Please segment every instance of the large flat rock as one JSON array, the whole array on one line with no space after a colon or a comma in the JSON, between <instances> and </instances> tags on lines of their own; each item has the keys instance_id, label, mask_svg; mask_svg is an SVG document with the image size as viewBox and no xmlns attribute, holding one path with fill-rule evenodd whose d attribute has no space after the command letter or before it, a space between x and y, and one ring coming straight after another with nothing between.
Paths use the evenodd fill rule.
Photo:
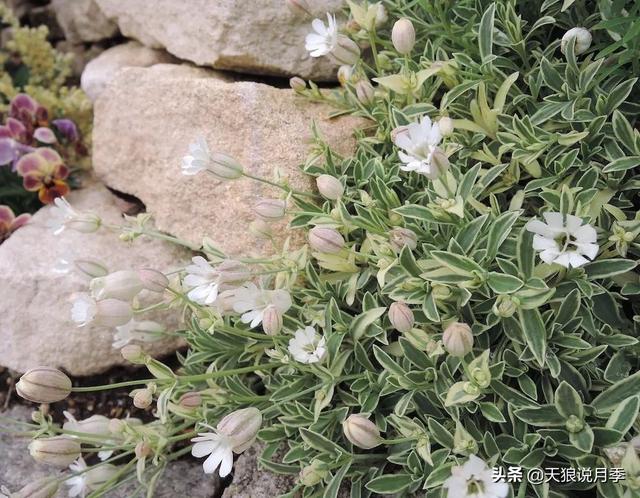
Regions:
<instances>
[{"instance_id":1,"label":"large flat rock","mask_svg":"<svg viewBox=\"0 0 640 498\"><path fill-rule=\"evenodd\" d=\"M342 155L350 155L355 145L353 130L363 124L363 120L350 117L329 120L327 116L333 109L327 105L313 104L288 89L280 89L258 83L222 81L218 73L182 66L161 64L148 68L124 68L96 101L94 112L93 147L94 170L109 187L137 196L153 214L159 228L194 243L200 243L205 235L211 237L220 249L230 254L263 253L272 249L271 244L255 239L248 231L248 225L255 217L251 209L257 198L279 196L280 190L244 178L223 182L206 173L190 176L181 175L181 159L187 153L189 144L200 133L206 138L212 151L224 152L238 159L252 175L272 179L275 168L297 189L311 191L313 182L299 170L308 155L314 120L322 136ZM287 234L281 224L275 228L282 238Z\"/></svg>"},{"instance_id":2,"label":"large flat rock","mask_svg":"<svg viewBox=\"0 0 640 498\"><path fill-rule=\"evenodd\" d=\"M173 0L96 0L106 16L116 22L123 34L153 48L164 48L176 57L202 65L246 73L285 76L297 75L318 80L335 80L337 67L326 58L310 58L304 46L305 35L310 31L311 18L290 12L284 0L261 0L255 3L244 0L191 0L184 2ZM313 0L308 3L313 6L313 14L326 19L325 13L339 10L344 0Z\"/></svg>"},{"instance_id":3,"label":"large flat rock","mask_svg":"<svg viewBox=\"0 0 640 498\"><path fill-rule=\"evenodd\" d=\"M89 325L80 329L70 318L71 297L74 293L87 291L89 278L76 271L62 274L56 271L60 260L92 259L102 261L110 271L150 267L163 271L170 271L182 267L189 258L187 252L165 242L141 238L128 245L118 239L118 233L105 229L88 235L68 229L56 237L46 225L52 210L51 206L43 208L34 215L30 223L18 230L0 246L0 364L20 372L41 365L63 368L72 375L86 375L99 373L124 362L118 351L112 348L113 330ZM91 184L87 188L71 192L68 201L77 209L94 211L108 223L121 223L122 215L115 198L106 188L98 184ZM151 319L165 324L170 330L178 325L175 311L144 314L142 319ZM151 344L147 349L153 354L166 354L174 351L178 344L175 340Z\"/></svg>"}]
</instances>

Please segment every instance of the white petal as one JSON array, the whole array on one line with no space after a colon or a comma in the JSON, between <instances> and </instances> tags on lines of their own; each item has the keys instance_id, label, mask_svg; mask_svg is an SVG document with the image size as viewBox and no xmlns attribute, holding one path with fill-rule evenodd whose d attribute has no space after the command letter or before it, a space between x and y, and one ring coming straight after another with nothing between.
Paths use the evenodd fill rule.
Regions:
<instances>
[{"instance_id":1,"label":"white petal","mask_svg":"<svg viewBox=\"0 0 640 498\"><path fill-rule=\"evenodd\" d=\"M577 268L589 262L589 260L580 255L576 252L571 252L567 253L569 257L569 263L573 268Z\"/></svg>"},{"instance_id":2,"label":"white petal","mask_svg":"<svg viewBox=\"0 0 640 498\"><path fill-rule=\"evenodd\" d=\"M570 257L570 253L564 252L566 253L561 253L553 262L557 264L566 268L569 268L571 259Z\"/></svg>"},{"instance_id":3,"label":"white petal","mask_svg":"<svg viewBox=\"0 0 640 498\"><path fill-rule=\"evenodd\" d=\"M549 238L553 238L557 235L556 231L550 229L550 227L541 221L536 219L531 219L525 226L526 230L533 233Z\"/></svg>"},{"instance_id":4,"label":"white petal","mask_svg":"<svg viewBox=\"0 0 640 498\"><path fill-rule=\"evenodd\" d=\"M226 477L231 472L233 465L233 452L229 449L224 455L220 465L219 473L220 477Z\"/></svg>"},{"instance_id":5,"label":"white petal","mask_svg":"<svg viewBox=\"0 0 640 498\"><path fill-rule=\"evenodd\" d=\"M532 245L535 250L540 251L548 249L554 249L559 250L558 245L554 239L544 237L536 234L533 239L533 243Z\"/></svg>"},{"instance_id":6,"label":"white petal","mask_svg":"<svg viewBox=\"0 0 640 498\"><path fill-rule=\"evenodd\" d=\"M596 258L599 248L598 244L586 244L580 243L575 245L579 253L580 253L592 260Z\"/></svg>"},{"instance_id":7,"label":"white petal","mask_svg":"<svg viewBox=\"0 0 640 498\"><path fill-rule=\"evenodd\" d=\"M572 234L575 238L577 242L582 243L595 243L597 240L597 233L595 229L589 224L585 224L572 232Z\"/></svg>"},{"instance_id":8,"label":"white petal","mask_svg":"<svg viewBox=\"0 0 640 498\"><path fill-rule=\"evenodd\" d=\"M554 212L544 212L543 216L549 228L557 230L564 230L564 221L562 213Z\"/></svg>"},{"instance_id":9,"label":"white petal","mask_svg":"<svg viewBox=\"0 0 640 498\"><path fill-rule=\"evenodd\" d=\"M556 249L552 248L543 251L539 254L540 258L546 263L550 264L553 263L560 254L560 252Z\"/></svg>"},{"instance_id":10,"label":"white petal","mask_svg":"<svg viewBox=\"0 0 640 498\"><path fill-rule=\"evenodd\" d=\"M318 33L322 35L326 35L327 33L327 29L324 24L322 20L318 19L314 19L312 22L312 27L316 33Z\"/></svg>"}]
</instances>

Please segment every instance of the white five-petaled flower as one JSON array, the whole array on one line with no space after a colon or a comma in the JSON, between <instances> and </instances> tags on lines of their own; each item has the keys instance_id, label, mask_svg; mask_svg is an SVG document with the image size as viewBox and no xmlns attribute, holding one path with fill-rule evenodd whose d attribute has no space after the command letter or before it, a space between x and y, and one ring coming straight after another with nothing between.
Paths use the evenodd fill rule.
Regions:
<instances>
[{"instance_id":1,"label":"white five-petaled flower","mask_svg":"<svg viewBox=\"0 0 640 498\"><path fill-rule=\"evenodd\" d=\"M195 175L202 171L208 169L211 159L211 153L204 137L198 136L195 141L189 145L189 154L184 156L182 162L182 173L185 175Z\"/></svg>"},{"instance_id":2,"label":"white five-petaled flower","mask_svg":"<svg viewBox=\"0 0 640 498\"><path fill-rule=\"evenodd\" d=\"M292 304L291 297L288 291L282 289L270 290L258 288L253 282L247 282L245 285L231 292L230 301L235 312L241 314L241 322L250 324L251 328L257 327L263 320L265 310L270 306L274 306L279 314L283 316Z\"/></svg>"},{"instance_id":3,"label":"white five-petaled flower","mask_svg":"<svg viewBox=\"0 0 640 498\"><path fill-rule=\"evenodd\" d=\"M51 208L50 216L46 223L49 228L53 230L54 235L58 235L63 232L67 227L85 233L91 233L96 231L100 226L101 221L99 217L92 213L84 212L80 212L74 209L64 197L59 197L54 200L54 204Z\"/></svg>"},{"instance_id":4,"label":"white five-petaled flower","mask_svg":"<svg viewBox=\"0 0 640 498\"><path fill-rule=\"evenodd\" d=\"M599 249L596 230L590 224L584 224L581 218L572 215L555 212L544 212L543 216L546 222L536 219L530 220L526 225L526 229L534 234L533 248L540 253L540 258L547 264L555 263L567 268L576 268L582 266L595 258Z\"/></svg>"},{"instance_id":5,"label":"white five-petaled flower","mask_svg":"<svg viewBox=\"0 0 640 498\"><path fill-rule=\"evenodd\" d=\"M440 129L438 125L432 122L428 116L423 116L419 122L412 123L400 130L394 137L394 144L404 150L398 152L399 159L404 163L400 168L404 171L414 171L430 178L434 178L438 176L441 168L434 164L434 156L438 151L437 147L440 142L442 137Z\"/></svg>"},{"instance_id":6,"label":"white five-petaled flower","mask_svg":"<svg viewBox=\"0 0 640 498\"><path fill-rule=\"evenodd\" d=\"M212 305L217 299L221 289L224 284L241 283L251 276L245 266L235 261L229 260L224 261L214 268L206 259L200 256L197 256L191 259L193 264L186 267L187 275L184 280L184 284L192 289L187 293L190 300L202 305Z\"/></svg>"},{"instance_id":7,"label":"white five-petaled flower","mask_svg":"<svg viewBox=\"0 0 640 498\"><path fill-rule=\"evenodd\" d=\"M451 472L451 476L444 482L443 487L448 490L447 498L503 498L509 493L509 485L504 482L494 482L492 475L492 470L488 467L484 461L475 455L471 455L463 465L454 467Z\"/></svg>"},{"instance_id":8,"label":"white five-petaled flower","mask_svg":"<svg viewBox=\"0 0 640 498\"><path fill-rule=\"evenodd\" d=\"M308 326L303 329L298 329L295 333L295 337L289 340L288 351L296 361L307 364L321 362L326 354L325 338L317 334L313 327Z\"/></svg>"},{"instance_id":9,"label":"white five-petaled flower","mask_svg":"<svg viewBox=\"0 0 640 498\"><path fill-rule=\"evenodd\" d=\"M73 498L75 497L84 498L89 490L87 483L87 465L83 458L80 457L68 467L70 471L79 474L65 480L65 484L69 487L68 496Z\"/></svg>"},{"instance_id":10,"label":"white five-petaled flower","mask_svg":"<svg viewBox=\"0 0 640 498\"><path fill-rule=\"evenodd\" d=\"M319 57L327 55L336 47L338 39L338 31L335 16L327 12L327 26L319 19L313 19L312 24L314 32L307 34L305 42L305 47L312 57Z\"/></svg>"}]
</instances>

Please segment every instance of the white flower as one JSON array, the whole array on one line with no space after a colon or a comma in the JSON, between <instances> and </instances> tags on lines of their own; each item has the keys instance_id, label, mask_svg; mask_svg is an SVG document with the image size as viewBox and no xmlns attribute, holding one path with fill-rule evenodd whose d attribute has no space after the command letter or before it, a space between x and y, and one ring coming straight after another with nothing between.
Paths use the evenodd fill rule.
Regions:
<instances>
[{"instance_id":1,"label":"white flower","mask_svg":"<svg viewBox=\"0 0 640 498\"><path fill-rule=\"evenodd\" d=\"M183 157L182 164L182 173L185 175L195 175L207 169L211 161L211 156L209 148L203 136L198 136L195 142L194 142L189 145L189 154Z\"/></svg>"},{"instance_id":2,"label":"white flower","mask_svg":"<svg viewBox=\"0 0 640 498\"><path fill-rule=\"evenodd\" d=\"M308 326L303 329L298 329L295 333L295 337L289 340L288 351L296 361L307 364L320 362L324 357L326 353L325 338L317 334L313 327Z\"/></svg>"},{"instance_id":3,"label":"white flower","mask_svg":"<svg viewBox=\"0 0 640 498\"><path fill-rule=\"evenodd\" d=\"M91 296L85 293L79 293L76 297L72 305L71 316L73 321L79 324L79 326L85 326L93 320L97 312L97 305L95 300L91 298Z\"/></svg>"},{"instance_id":4,"label":"white flower","mask_svg":"<svg viewBox=\"0 0 640 498\"><path fill-rule=\"evenodd\" d=\"M77 497L84 498L89 490L87 483L87 472L86 474L87 467L86 463L82 457L81 457L69 466L69 470L74 473L80 474L66 479L65 484L70 487L68 494L69 497Z\"/></svg>"},{"instance_id":5,"label":"white flower","mask_svg":"<svg viewBox=\"0 0 640 498\"><path fill-rule=\"evenodd\" d=\"M235 261L230 260L226 260L221 263L215 268L204 258L200 256L192 258L193 264L186 267L187 275L184 280L184 284L192 289L187 294L190 300L202 305L212 305L216 300L223 284L241 283L250 276L248 271L244 265Z\"/></svg>"},{"instance_id":6,"label":"white flower","mask_svg":"<svg viewBox=\"0 0 640 498\"><path fill-rule=\"evenodd\" d=\"M107 299L96 301L88 293L77 293L74 298L71 311L71 319L81 327L91 323L101 326L108 327L115 327L123 325L130 321L133 315L133 311L129 303L115 299Z\"/></svg>"},{"instance_id":7,"label":"white flower","mask_svg":"<svg viewBox=\"0 0 640 498\"><path fill-rule=\"evenodd\" d=\"M403 171L414 171L430 178L434 178L438 176L440 168L433 163L434 155L438 150L437 146L440 142L442 137L440 129L438 125L432 123L429 117L425 116L418 122L411 123L407 126L402 128L393 138L394 144L404 150L397 153L404 165L400 167Z\"/></svg>"},{"instance_id":8,"label":"white flower","mask_svg":"<svg viewBox=\"0 0 640 498\"><path fill-rule=\"evenodd\" d=\"M220 466L219 473L220 477L226 477L231 471L233 464L233 444L230 438L220 433L213 432L211 433L199 433L199 437L193 438L194 445L192 449L192 456L199 458L209 455L203 464L203 469L206 474L211 474Z\"/></svg>"},{"instance_id":9,"label":"white flower","mask_svg":"<svg viewBox=\"0 0 640 498\"><path fill-rule=\"evenodd\" d=\"M556 212L544 212L543 216L546 223L536 219L530 220L525 226L528 231L534 233L533 248L540 253L540 258L547 264L555 263L568 268L582 266L595 258L599 249L596 230L590 224L584 224L581 218Z\"/></svg>"},{"instance_id":10,"label":"white flower","mask_svg":"<svg viewBox=\"0 0 640 498\"><path fill-rule=\"evenodd\" d=\"M232 292L231 300L233 309L236 313L241 313L241 321L244 323L249 323L251 328L258 326L262 322L265 310L268 306L273 305L282 316L292 305L290 294L285 290L280 289L274 290L267 290L258 288L254 283L250 282Z\"/></svg>"},{"instance_id":11,"label":"white flower","mask_svg":"<svg viewBox=\"0 0 640 498\"><path fill-rule=\"evenodd\" d=\"M94 232L100 227L101 221L99 217L92 213L80 212L75 210L64 197L59 197L54 200L54 204L51 208L49 219L46 221L46 225L53 230L54 235L58 235L64 231L66 227L85 233L90 233Z\"/></svg>"},{"instance_id":12,"label":"white flower","mask_svg":"<svg viewBox=\"0 0 640 498\"><path fill-rule=\"evenodd\" d=\"M112 345L114 349L120 349L126 345L133 341L148 342L158 341L165 329L161 324L153 321L136 321L132 319L124 325L116 327L116 331Z\"/></svg>"},{"instance_id":13,"label":"white flower","mask_svg":"<svg viewBox=\"0 0 640 498\"><path fill-rule=\"evenodd\" d=\"M492 476L492 471L483 460L472 454L467 461L461 466L457 466L452 469L451 476L443 483L443 488L448 489L447 498L503 498L509 493L509 487L507 483L503 482L494 482Z\"/></svg>"},{"instance_id":14,"label":"white flower","mask_svg":"<svg viewBox=\"0 0 640 498\"><path fill-rule=\"evenodd\" d=\"M338 31L335 16L327 12L327 26L319 19L313 19L312 24L314 32L307 34L305 42L305 47L312 57L319 57L327 55L336 47L338 39Z\"/></svg>"}]
</instances>

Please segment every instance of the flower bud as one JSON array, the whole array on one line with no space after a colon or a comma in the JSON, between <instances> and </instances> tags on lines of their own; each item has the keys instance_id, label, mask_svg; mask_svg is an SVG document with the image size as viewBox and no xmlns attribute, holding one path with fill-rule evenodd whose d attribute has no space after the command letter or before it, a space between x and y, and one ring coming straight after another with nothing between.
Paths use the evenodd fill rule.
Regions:
<instances>
[{"instance_id":1,"label":"flower bud","mask_svg":"<svg viewBox=\"0 0 640 498\"><path fill-rule=\"evenodd\" d=\"M474 343L473 335L471 329L467 324L458 322L453 322L444 331L442 340L444 348L453 356L459 357L463 357L471 351Z\"/></svg>"},{"instance_id":2,"label":"flower bud","mask_svg":"<svg viewBox=\"0 0 640 498\"><path fill-rule=\"evenodd\" d=\"M90 288L95 299L99 300L108 298L126 301L132 300L143 288L142 282L135 271L127 270L122 270L111 273L104 277L94 278L90 284Z\"/></svg>"},{"instance_id":3,"label":"flower bud","mask_svg":"<svg viewBox=\"0 0 640 498\"><path fill-rule=\"evenodd\" d=\"M330 200L338 200L344 193L344 187L340 181L336 178L327 174L323 174L316 178L316 182L318 190L323 197Z\"/></svg>"},{"instance_id":4,"label":"flower bud","mask_svg":"<svg viewBox=\"0 0 640 498\"><path fill-rule=\"evenodd\" d=\"M239 178L243 175L243 166L233 157L223 153L217 152L212 154L208 170L211 173L220 180L231 180Z\"/></svg>"},{"instance_id":5,"label":"flower bud","mask_svg":"<svg viewBox=\"0 0 640 498\"><path fill-rule=\"evenodd\" d=\"M273 233L270 225L261 219L256 219L249 224L249 232L256 237L262 239L268 239L272 237Z\"/></svg>"},{"instance_id":6,"label":"flower bud","mask_svg":"<svg viewBox=\"0 0 640 498\"><path fill-rule=\"evenodd\" d=\"M308 465L303 468L300 473L299 476L300 483L308 487L314 486L319 483L328 475L328 471L324 468L324 464L320 461L314 460Z\"/></svg>"},{"instance_id":7,"label":"flower bud","mask_svg":"<svg viewBox=\"0 0 640 498\"><path fill-rule=\"evenodd\" d=\"M143 268L138 270L137 269L137 274L144 289L148 290L152 292L160 293L164 292L169 285L169 279L161 272L157 270L149 268Z\"/></svg>"},{"instance_id":8,"label":"flower bud","mask_svg":"<svg viewBox=\"0 0 640 498\"><path fill-rule=\"evenodd\" d=\"M388 20L388 13L386 9L382 3L378 2L377 5L371 6L376 9L375 23L375 27L378 28L382 27Z\"/></svg>"},{"instance_id":9,"label":"flower bud","mask_svg":"<svg viewBox=\"0 0 640 498\"><path fill-rule=\"evenodd\" d=\"M66 227L82 233L91 233L95 232L100 228L102 221L100 217L90 212L81 212L69 217L65 223Z\"/></svg>"},{"instance_id":10,"label":"flower bud","mask_svg":"<svg viewBox=\"0 0 640 498\"><path fill-rule=\"evenodd\" d=\"M65 436L56 436L53 437L38 439L32 441L29 446L29 451L31 455L37 462L63 468L68 466L81 456L81 443L75 439Z\"/></svg>"},{"instance_id":11,"label":"flower bud","mask_svg":"<svg viewBox=\"0 0 640 498\"><path fill-rule=\"evenodd\" d=\"M286 0L287 6L292 13L296 15L305 16L312 16L311 12L310 7L307 0Z\"/></svg>"},{"instance_id":12,"label":"flower bud","mask_svg":"<svg viewBox=\"0 0 640 498\"><path fill-rule=\"evenodd\" d=\"M59 481L54 477L46 477L37 480L27 485L15 493L10 495L10 498L53 498L57 493L59 486Z\"/></svg>"},{"instance_id":13,"label":"flower bud","mask_svg":"<svg viewBox=\"0 0 640 498\"><path fill-rule=\"evenodd\" d=\"M289 82L291 89L298 93L303 92L307 87L306 83L302 78L298 77L292 77L289 81Z\"/></svg>"},{"instance_id":14,"label":"flower bud","mask_svg":"<svg viewBox=\"0 0 640 498\"><path fill-rule=\"evenodd\" d=\"M283 318L281 313L275 305L271 304L264 309L262 323L263 328L264 332L268 335L275 335L279 334L283 326Z\"/></svg>"},{"instance_id":15,"label":"flower bud","mask_svg":"<svg viewBox=\"0 0 640 498\"><path fill-rule=\"evenodd\" d=\"M141 441L136 444L134 451L137 458L140 459L150 456L152 454L153 450L150 445L146 442L145 441Z\"/></svg>"},{"instance_id":16,"label":"flower bud","mask_svg":"<svg viewBox=\"0 0 640 498\"><path fill-rule=\"evenodd\" d=\"M355 84L356 95L359 101L364 105L371 105L375 100L375 90L371 83L366 79L363 78Z\"/></svg>"},{"instance_id":17,"label":"flower bud","mask_svg":"<svg viewBox=\"0 0 640 498\"><path fill-rule=\"evenodd\" d=\"M338 70L337 74L337 78L341 85L345 85L351 82L353 77L353 67L350 65L341 65Z\"/></svg>"},{"instance_id":18,"label":"flower bud","mask_svg":"<svg viewBox=\"0 0 640 498\"><path fill-rule=\"evenodd\" d=\"M238 454L246 450L255 440L258 432L262 424L262 415L260 411L254 407L250 407L234 411L226 416L217 424L217 430L226 436L229 437L233 445L233 451Z\"/></svg>"},{"instance_id":19,"label":"flower bud","mask_svg":"<svg viewBox=\"0 0 640 498\"><path fill-rule=\"evenodd\" d=\"M427 175L431 180L437 178L443 174L448 170L450 164L447 155L439 147L435 147L432 152L431 159L431 174Z\"/></svg>"},{"instance_id":20,"label":"flower bud","mask_svg":"<svg viewBox=\"0 0 640 498\"><path fill-rule=\"evenodd\" d=\"M345 247L345 241L341 234L335 229L318 226L310 230L308 236L309 244L313 250L321 253L332 254L340 252Z\"/></svg>"},{"instance_id":21,"label":"flower bud","mask_svg":"<svg viewBox=\"0 0 640 498\"><path fill-rule=\"evenodd\" d=\"M388 317L393 327L398 331L402 333L407 333L413 328L415 321L414 315L411 309L403 302L394 302L389 306Z\"/></svg>"},{"instance_id":22,"label":"flower bud","mask_svg":"<svg viewBox=\"0 0 640 498\"><path fill-rule=\"evenodd\" d=\"M79 271L92 278L105 277L109 272L106 266L101 263L97 261L85 259L79 259L74 261L74 265Z\"/></svg>"},{"instance_id":23,"label":"flower bud","mask_svg":"<svg viewBox=\"0 0 640 498\"><path fill-rule=\"evenodd\" d=\"M343 431L345 436L353 445L363 449L370 449L382 444L382 439L380 436L380 432L376 425L366 417L360 414L351 414L343 423Z\"/></svg>"},{"instance_id":24,"label":"flower bud","mask_svg":"<svg viewBox=\"0 0 640 498\"><path fill-rule=\"evenodd\" d=\"M454 127L452 119L444 115L437 123L440 130L442 136L445 137L449 136L453 133Z\"/></svg>"},{"instance_id":25,"label":"flower bud","mask_svg":"<svg viewBox=\"0 0 640 498\"><path fill-rule=\"evenodd\" d=\"M72 384L68 376L56 369L48 367L37 367L25 373L20 379L16 385L16 392L24 399L37 403L51 403L63 400L68 397L71 392Z\"/></svg>"},{"instance_id":26,"label":"flower bud","mask_svg":"<svg viewBox=\"0 0 640 498\"><path fill-rule=\"evenodd\" d=\"M566 55L567 48L571 40L575 38L575 44L574 51L575 55L580 55L590 48L592 40L592 35L585 27L574 27L567 31L562 38L561 43L561 52Z\"/></svg>"},{"instance_id":27,"label":"flower bud","mask_svg":"<svg viewBox=\"0 0 640 498\"><path fill-rule=\"evenodd\" d=\"M141 346L134 344L130 344L123 347L120 352L122 357L126 360L134 364L145 364L147 356L144 352Z\"/></svg>"},{"instance_id":28,"label":"flower bud","mask_svg":"<svg viewBox=\"0 0 640 498\"><path fill-rule=\"evenodd\" d=\"M398 227L393 229L389 233L389 240L392 247L396 252L400 252L405 246L409 247L410 251L416 249L417 245L417 235L411 230L406 228Z\"/></svg>"},{"instance_id":29,"label":"flower bud","mask_svg":"<svg viewBox=\"0 0 640 498\"><path fill-rule=\"evenodd\" d=\"M123 469L111 464L102 464L91 468L85 473L86 485L89 490L96 490L102 487L120 473Z\"/></svg>"},{"instance_id":30,"label":"flower bud","mask_svg":"<svg viewBox=\"0 0 640 498\"><path fill-rule=\"evenodd\" d=\"M202 403L202 397L200 393L195 391L191 391L184 394L180 397L179 402L180 406L187 409L194 410L200 407Z\"/></svg>"},{"instance_id":31,"label":"flower bud","mask_svg":"<svg viewBox=\"0 0 640 498\"><path fill-rule=\"evenodd\" d=\"M94 317L94 322L98 325L106 327L115 327L123 325L129 322L133 316L133 312L129 303L116 299L104 299L96 303L96 313Z\"/></svg>"},{"instance_id":32,"label":"flower bud","mask_svg":"<svg viewBox=\"0 0 640 498\"><path fill-rule=\"evenodd\" d=\"M409 55L415 44L415 40L416 36L414 27L411 21L405 17L395 22L392 31L392 43L397 52L403 55Z\"/></svg>"},{"instance_id":33,"label":"flower bud","mask_svg":"<svg viewBox=\"0 0 640 498\"><path fill-rule=\"evenodd\" d=\"M152 404L153 400L153 395L152 391L148 388L140 389L134 391L133 396L133 402L134 406L140 409L147 409Z\"/></svg>"},{"instance_id":34,"label":"flower bud","mask_svg":"<svg viewBox=\"0 0 640 498\"><path fill-rule=\"evenodd\" d=\"M284 200L274 199L263 199L254 204L254 211L259 217L266 221L272 221L281 219L285 216L286 208L286 203Z\"/></svg>"},{"instance_id":35,"label":"flower bud","mask_svg":"<svg viewBox=\"0 0 640 498\"><path fill-rule=\"evenodd\" d=\"M517 298L507 295L498 295L494 304L492 308L492 312L497 316L505 318L510 317L516 312L518 307L519 301Z\"/></svg>"},{"instance_id":36,"label":"flower bud","mask_svg":"<svg viewBox=\"0 0 640 498\"><path fill-rule=\"evenodd\" d=\"M352 65L358 61L360 57L360 50L357 44L352 40L344 35L338 35L337 43L331 53L332 58L338 63Z\"/></svg>"}]
</instances>

